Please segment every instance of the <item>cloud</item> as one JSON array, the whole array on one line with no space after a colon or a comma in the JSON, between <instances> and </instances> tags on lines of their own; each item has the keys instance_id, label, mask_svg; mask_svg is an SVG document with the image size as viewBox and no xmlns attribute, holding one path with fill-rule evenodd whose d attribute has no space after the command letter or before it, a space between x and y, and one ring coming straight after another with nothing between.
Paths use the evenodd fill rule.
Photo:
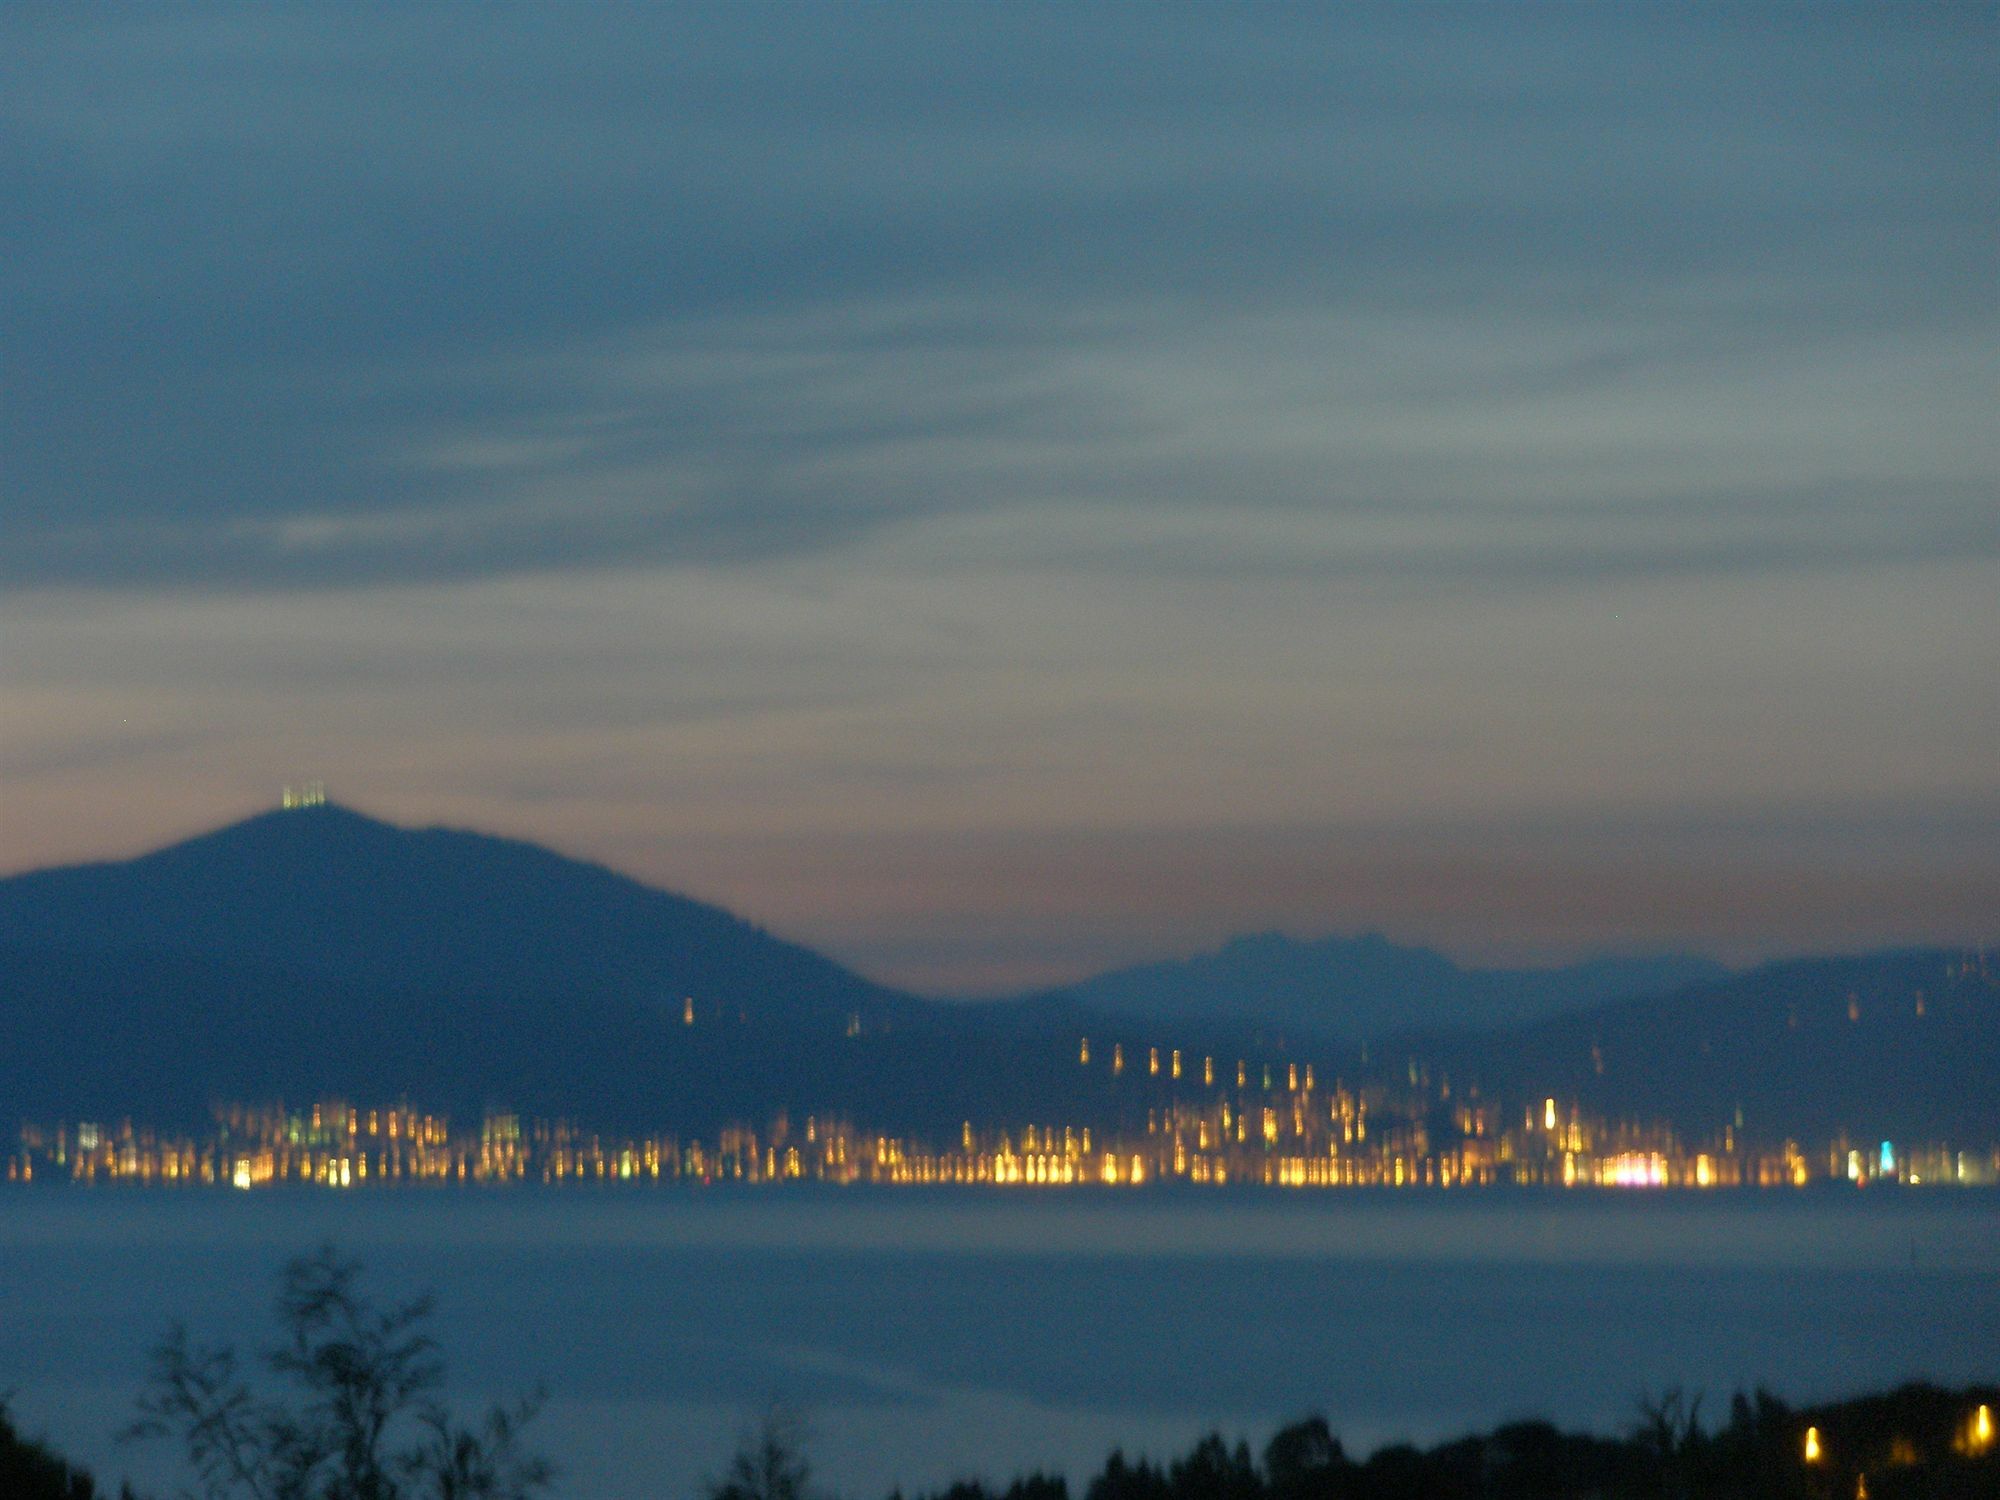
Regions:
<instances>
[{"instance_id":1,"label":"cloud","mask_svg":"<svg viewBox=\"0 0 2000 1500\"><path fill-rule=\"evenodd\" d=\"M1654 352L1631 374L1600 368L1620 342L1654 343L1654 329L1530 320L1487 326L1483 345L1450 320L1356 312L1238 316L1127 302L1064 318L1025 302L851 307L792 322L768 314L662 326L431 375L431 389L463 387L444 413L406 412L371 438L386 498L345 508L274 504L22 522L0 570L9 582L323 587L652 562L740 567L851 547L908 528L957 548L986 537L996 558L1137 570L1307 570L1556 582L1567 576L1885 563L1992 551L1996 528L1984 499L1978 356L1941 339L1914 371L1907 352L1863 341L1828 366L1826 342L1743 352L1728 334L1694 352Z\"/></svg>"},{"instance_id":2,"label":"cloud","mask_svg":"<svg viewBox=\"0 0 2000 1500\"><path fill-rule=\"evenodd\" d=\"M1996 511L1995 12L1327 9L1109 9L742 5L458 10L0 7L0 602L7 867L132 848L239 814L302 774L379 813L532 835L692 889L903 976L963 987L1183 946L1197 926L1375 926L1467 944L1832 941L1841 933L1961 934L1992 883Z\"/></svg>"},{"instance_id":3,"label":"cloud","mask_svg":"<svg viewBox=\"0 0 2000 1500\"><path fill-rule=\"evenodd\" d=\"M618 11L491 17L212 12L12 21L0 172L20 209L7 236L6 581L13 586L332 586L651 560L738 564L838 549L906 523L1067 507L1348 510L1418 504L1484 514L1495 488L1526 494L1675 465L1651 495L1769 489L1772 470L1839 469L1844 427L1889 438L1869 459L1918 535L1963 541L1949 484L1993 458L1973 415L1990 393L1994 192L1981 152L1993 89L1947 29L1869 19L1705 29L1671 17L1477 18L1447 29L1392 12L1179 18L1145 34L1105 18L731 9L709 13ZM1642 569L1653 554L1638 535L1578 550ZM1808 556L1824 544L1763 539L1731 558ZM1866 389L1823 376L1858 361L1882 376ZM1706 542L1658 553L1660 567L1700 565Z\"/></svg>"}]
</instances>

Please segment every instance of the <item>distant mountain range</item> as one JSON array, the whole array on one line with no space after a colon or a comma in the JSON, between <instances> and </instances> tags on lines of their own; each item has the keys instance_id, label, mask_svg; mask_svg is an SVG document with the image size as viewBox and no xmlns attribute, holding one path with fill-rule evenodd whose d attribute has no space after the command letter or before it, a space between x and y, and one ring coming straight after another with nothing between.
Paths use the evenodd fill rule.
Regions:
<instances>
[{"instance_id":1,"label":"distant mountain range","mask_svg":"<svg viewBox=\"0 0 2000 1500\"><path fill-rule=\"evenodd\" d=\"M1408 1062L1494 1097L1523 1101L1549 1094L1605 1117L1673 1122L1687 1139L1702 1139L1736 1121L1752 1140L1824 1141L1845 1130L1858 1143L1927 1141L1974 1145L2000 1143L2000 972L1979 954L1914 950L1776 963L1716 984L1620 1002L1501 1031L1378 1041L1377 1058L1390 1067Z\"/></svg>"},{"instance_id":2,"label":"distant mountain range","mask_svg":"<svg viewBox=\"0 0 2000 1500\"><path fill-rule=\"evenodd\" d=\"M1049 992L1094 1011L1156 1022L1247 1027L1295 1038L1357 1043L1392 1032L1503 1027L1612 1001L1657 994L1725 979L1730 971L1712 959L1681 955L1597 958L1566 967L1538 969L1466 969L1432 949L1398 945L1377 934L1304 941L1268 933L1234 938L1215 952L1121 969Z\"/></svg>"},{"instance_id":3,"label":"distant mountain range","mask_svg":"<svg viewBox=\"0 0 2000 1500\"><path fill-rule=\"evenodd\" d=\"M1057 992L980 1005L934 1002L878 984L719 909L523 843L462 831L398 828L333 805L268 813L133 860L35 872L0 880L0 1126L18 1119L101 1118L198 1125L214 1100L408 1099L462 1116L496 1105L615 1130L710 1131L727 1121L834 1112L870 1127L951 1136L963 1125L1058 1122L1132 1128L1186 1087L1139 1064L1155 1047L1257 1061L1314 1061L1349 1080L1421 1067L1504 1099L1560 1092L1614 1115L1674 1119L1703 1130L1741 1106L1750 1133L1763 1139L1839 1126L2000 1139L2000 1016L1985 969L1945 951L1806 961L1732 976L1700 958L1619 959L1541 971L1470 970L1375 936L1306 944L1275 936L1241 939L1203 958L1118 972ZM1121 1047L1133 1065L1115 1077L1103 1062ZM1079 1064L1086 1034L1098 1063Z\"/></svg>"}]
</instances>

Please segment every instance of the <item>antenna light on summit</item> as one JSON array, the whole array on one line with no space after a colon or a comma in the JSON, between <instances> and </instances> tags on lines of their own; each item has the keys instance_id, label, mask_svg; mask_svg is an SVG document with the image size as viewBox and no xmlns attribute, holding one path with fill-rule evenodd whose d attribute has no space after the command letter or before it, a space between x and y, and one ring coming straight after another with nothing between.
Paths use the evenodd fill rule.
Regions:
<instances>
[{"instance_id":1,"label":"antenna light on summit","mask_svg":"<svg viewBox=\"0 0 2000 1500\"><path fill-rule=\"evenodd\" d=\"M281 806L284 810L294 810L324 806L327 801L324 780L312 779L295 785L287 784L282 787Z\"/></svg>"}]
</instances>

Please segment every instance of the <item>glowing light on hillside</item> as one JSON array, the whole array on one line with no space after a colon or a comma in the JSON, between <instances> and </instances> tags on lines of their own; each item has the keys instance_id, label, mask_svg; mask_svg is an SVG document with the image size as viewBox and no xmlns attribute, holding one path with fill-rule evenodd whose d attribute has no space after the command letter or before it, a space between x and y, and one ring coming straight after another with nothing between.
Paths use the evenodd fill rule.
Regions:
<instances>
[{"instance_id":1,"label":"glowing light on hillside","mask_svg":"<svg viewBox=\"0 0 2000 1500\"><path fill-rule=\"evenodd\" d=\"M1977 1409L1968 1425L1964 1448L1967 1453L1974 1456L1984 1455L1992 1449L1994 1442L1994 1421L1991 1406L1983 1403Z\"/></svg>"},{"instance_id":2,"label":"glowing light on hillside","mask_svg":"<svg viewBox=\"0 0 2000 1500\"><path fill-rule=\"evenodd\" d=\"M1817 1464L1822 1461L1823 1453L1819 1431L1816 1426L1809 1426L1806 1431L1803 1451L1805 1464Z\"/></svg>"}]
</instances>

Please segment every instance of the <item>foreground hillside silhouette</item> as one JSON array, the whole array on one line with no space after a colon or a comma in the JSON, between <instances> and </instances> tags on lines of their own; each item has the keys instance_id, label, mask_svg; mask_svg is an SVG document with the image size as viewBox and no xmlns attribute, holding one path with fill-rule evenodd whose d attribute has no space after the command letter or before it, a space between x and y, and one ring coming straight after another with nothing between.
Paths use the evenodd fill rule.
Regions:
<instances>
[{"instance_id":1,"label":"foreground hillside silhouette","mask_svg":"<svg viewBox=\"0 0 2000 1500\"><path fill-rule=\"evenodd\" d=\"M1097 1473L1074 1485L1065 1476L1031 1475L1002 1484L971 1480L896 1500L1845 1500L1858 1494L1877 1500L1990 1500L2000 1493L2000 1450L1977 1436L1978 1411L2000 1412L2000 1385L1952 1391L1914 1384L1890 1392L1812 1408L1793 1409L1765 1392L1734 1398L1726 1424L1710 1432L1696 1423L1694 1404L1671 1396L1648 1409L1634 1431L1621 1439L1566 1433L1546 1422L1517 1422L1432 1447L1390 1446L1363 1458L1349 1456L1325 1420L1316 1417L1282 1428L1254 1455L1248 1444L1210 1436L1180 1456L1159 1463L1114 1453ZM813 1486L807 1456L783 1425L766 1423L748 1436L706 1500L834 1500ZM111 1500L89 1475L17 1432L0 1410L0 1493L12 1500ZM456 1487L431 1476L401 1475L403 1487L324 1486L296 1493L333 1500L526 1495L542 1488L481 1487L476 1466L466 1462ZM228 1485L198 1493L227 1496L265 1493ZM1815 1435L1817 1459L1807 1462L1808 1432ZM562 1495L559 1478L547 1494Z\"/></svg>"}]
</instances>

